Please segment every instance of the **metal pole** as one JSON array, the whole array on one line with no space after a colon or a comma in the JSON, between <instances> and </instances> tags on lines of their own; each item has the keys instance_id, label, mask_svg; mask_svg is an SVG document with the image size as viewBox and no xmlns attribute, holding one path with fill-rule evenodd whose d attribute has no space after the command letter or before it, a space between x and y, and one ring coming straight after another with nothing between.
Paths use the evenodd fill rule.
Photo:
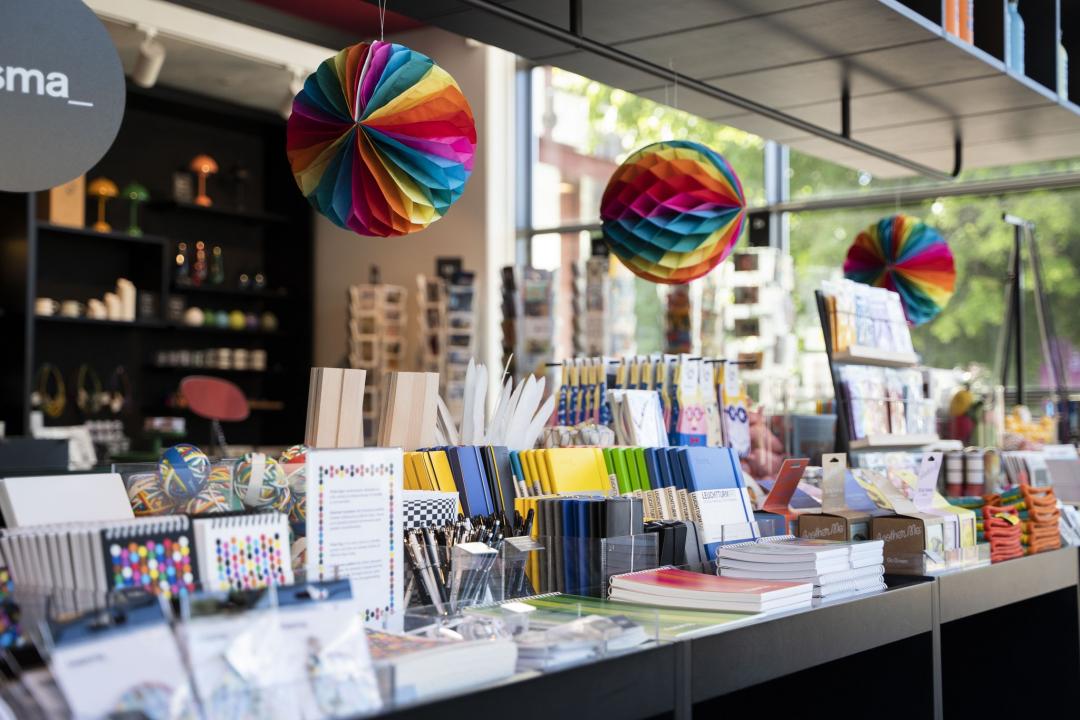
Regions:
<instances>
[{"instance_id":1,"label":"metal pole","mask_svg":"<svg viewBox=\"0 0 1080 720\"><path fill-rule=\"evenodd\" d=\"M1017 405L1024 405L1024 368L1023 347L1024 343L1023 328L1023 288L1022 239L1023 227L1018 225L1014 229L1014 265L1012 270L1014 275L1013 292L1013 311L1015 327L1015 353Z\"/></svg>"}]
</instances>

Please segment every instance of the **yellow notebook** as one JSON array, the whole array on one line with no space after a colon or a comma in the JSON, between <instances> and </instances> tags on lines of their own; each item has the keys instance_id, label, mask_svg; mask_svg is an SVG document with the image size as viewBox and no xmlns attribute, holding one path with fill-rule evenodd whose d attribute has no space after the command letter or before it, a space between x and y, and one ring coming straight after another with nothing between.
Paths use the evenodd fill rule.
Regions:
<instances>
[{"instance_id":1,"label":"yellow notebook","mask_svg":"<svg viewBox=\"0 0 1080 720\"><path fill-rule=\"evenodd\" d=\"M555 491L552 482L552 477L548 470L548 462L546 458L550 450L533 450L534 458L540 480L541 490L544 495L553 494Z\"/></svg>"},{"instance_id":2,"label":"yellow notebook","mask_svg":"<svg viewBox=\"0 0 1080 720\"><path fill-rule=\"evenodd\" d=\"M425 490L436 490L434 471L431 465L429 454L425 452L407 453L406 461L408 465L409 460L408 455L412 455L412 466L418 489Z\"/></svg>"},{"instance_id":3,"label":"yellow notebook","mask_svg":"<svg viewBox=\"0 0 1080 720\"><path fill-rule=\"evenodd\" d=\"M545 461L547 474L551 481L551 491L558 493L592 491L606 491L610 486L604 467L602 452L597 448L556 448L545 451Z\"/></svg>"},{"instance_id":4,"label":"yellow notebook","mask_svg":"<svg viewBox=\"0 0 1080 720\"><path fill-rule=\"evenodd\" d=\"M527 472L530 478L530 483L532 487L540 489L540 494L547 494L547 490L544 486L538 468L536 455L537 451L533 450L527 450L522 452L522 456L524 457L528 468Z\"/></svg>"},{"instance_id":5,"label":"yellow notebook","mask_svg":"<svg viewBox=\"0 0 1080 720\"><path fill-rule=\"evenodd\" d=\"M456 492L458 491L450 465L445 451L441 450L434 450L427 453L429 457L431 467L433 472L437 490L445 492Z\"/></svg>"},{"instance_id":6,"label":"yellow notebook","mask_svg":"<svg viewBox=\"0 0 1080 720\"><path fill-rule=\"evenodd\" d=\"M414 466L415 460L415 456L419 454L411 451L404 453L404 489L416 490L421 489Z\"/></svg>"}]
</instances>

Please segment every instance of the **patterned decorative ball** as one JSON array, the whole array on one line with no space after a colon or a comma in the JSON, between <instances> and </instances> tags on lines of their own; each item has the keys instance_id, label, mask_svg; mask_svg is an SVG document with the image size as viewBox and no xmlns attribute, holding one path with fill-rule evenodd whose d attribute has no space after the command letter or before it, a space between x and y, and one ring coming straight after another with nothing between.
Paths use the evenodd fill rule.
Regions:
<instances>
[{"instance_id":1,"label":"patterned decorative ball","mask_svg":"<svg viewBox=\"0 0 1080 720\"><path fill-rule=\"evenodd\" d=\"M279 458L279 462L285 469L291 495L288 512L290 522L295 523L305 522L306 516L306 454L309 449L305 444L297 444L286 449Z\"/></svg>"},{"instance_id":2,"label":"patterned decorative ball","mask_svg":"<svg viewBox=\"0 0 1080 720\"><path fill-rule=\"evenodd\" d=\"M135 516L151 516L171 513L175 507L175 501L165 493L163 484L158 474L154 472L133 475L127 479L127 490L129 501Z\"/></svg>"},{"instance_id":3,"label":"patterned decorative ball","mask_svg":"<svg viewBox=\"0 0 1080 720\"><path fill-rule=\"evenodd\" d=\"M393 42L358 43L325 60L307 80L294 100L287 127L286 152L297 184L313 207L337 225L368 237L392 237L419 231L441 218L460 197L473 168L477 137L472 110L454 79L425 55Z\"/></svg>"},{"instance_id":4,"label":"patterned decorative ball","mask_svg":"<svg viewBox=\"0 0 1080 720\"><path fill-rule=\"evenodd\" d=\"M163 454L158 467L165 493L174 500L186 500L195 497L205 485L209 476L211 463L206 454L196 447L185 443L168 448Z\"/></svg>"},{"instance_id":5,"label":"patterned decorative ball","mask_svg":"<svg viewBox=\"0 0 1080 720\"><path fill-rule=\"evenodd\" d=\"M288 500L288 483L284 469L276 460L261 453L247 453L235 462L232 486L233 492L243 505L250 508L273 507L278 510Z\"/></svg>"},{"instance_id":6,"label":"patterned decorative ball","mask_svg":"<svg viewBox=\"0 0 1080 720\"><path fill-rule=\"evenodd\" d=\"M234 510L230 499L231 486L217 482L211 481L193 498L184 505L183 512L193 515L201 515L223 513Z\"/></svg>"},{"instance_id":7,"label":"patterned decorative ball","mask_svg":"<svg viewBox=\"0 0 1080 720\"><path fill-rule=\"evenodd\" d=\"M306 493L295 493L294 491L288 510L289 522L295 524L306 522Z\"/></svg>"},{"instance_id":8,"label":"patterned decorative ball","mask_svg":"<svg viewBox=\"0 0 1080 720\"><path fill-rule=\"evenodd\" d=\"M611 251L635 274L651 282L669 284L685 283L704 275L726 258L740 238L746 215L746 202L742 186L733 168L722 156L699 143L676 140L655 143L634 151L613 173L602 197L600 207L604 239Z\"/></svg>"}]
</instances>

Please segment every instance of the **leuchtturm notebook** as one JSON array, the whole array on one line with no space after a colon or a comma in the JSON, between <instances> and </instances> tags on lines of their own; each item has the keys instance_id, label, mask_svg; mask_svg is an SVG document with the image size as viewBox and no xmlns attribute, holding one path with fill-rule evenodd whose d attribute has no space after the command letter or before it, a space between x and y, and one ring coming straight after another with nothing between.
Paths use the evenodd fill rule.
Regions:
<instances>
[{"instance_id":1,"label":"leuchtturm notebook","mask_svg":"<svg viewBox=\"0 0 1080 720\"><path fill-rule=\"evenodd\" d=\"M640 447L632 449L632 455L637 468L637 473L639 489L643 491L651 490L651 487L645 455L645 449Z\"/></svg>"},{"instance_id":2,"label":"leuchtturm notebook","mask_svg":"<svg viewBox=\"0 0 1080 720\"><path fill-rule=\"evenodd\" d=\"M477 446L448 447L446 451L452 469L466 515L471 516L491 513L493 509Z\"/></svg>"},{"instance_id":3,"label":"leuchtturm notebook","mask_svg":"<svg viewBox=\"0 0 1080 720\"><path fill-rule=\"evenodd\" d=\"M488 481L492 489L495 508L506 513L508 517L512 517L514 508L513 501L517 494L508 449L504 446L485 446L480 449Z\"/></svg>"},{"instance_id":4,"label":"leuchtturm notebook","mask_svg":"<svg viewBox=\"0 0 1080 720\"><path fill-rule=\"evenodd\" d=\"M626 448L621 450L623 456L626 464L628 479L628 491L633 492L641 489L638 468L634 458L632 448Z\"/></svg>"},{"instance_id":5,"label":"leuchtturm notebook","mask_svg":"<svg viewBox=\"0 0 1080 720\"><path fill-rule=\"evenodd\" d=\"M559 448L544 451L544 461L551 484L552 491L562 493L567 492L604 491L608 489L610 484L603 470L602 454L598 448Z\"/></svg>"},{"instance_id":6,"label":"leuchtturm notebook","mask_svg":"<svg viewBox=\"0 0 1080 720\"><path fill-rule=\"evenodd\" d=\"M730 448L699 447L681 448L678 453L686 489L692 492L711 489L720 489L742 487L741 477L732 466Z\"/></svg>"},{"instance_id":7,"label":"leuchtturm notebook","mask_svg":"<svg viewBox=\"0 0 1080 720\"><path fill-rule=\"evenodd\" d=\"M279 586L293 584L293 571L290 556L288 517L280 513L255 514L194 519L199 574L203 588L223 591L259 589L271 584Z\"/></svg>"}]
</instances>

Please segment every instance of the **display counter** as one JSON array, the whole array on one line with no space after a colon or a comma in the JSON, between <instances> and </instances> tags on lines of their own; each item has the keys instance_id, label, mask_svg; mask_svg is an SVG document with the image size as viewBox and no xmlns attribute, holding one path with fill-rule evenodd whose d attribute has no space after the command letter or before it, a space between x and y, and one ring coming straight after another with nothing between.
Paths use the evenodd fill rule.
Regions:
<instances>
[{"instance_id":1,"label":"display counter","mask_svg":"<svg viewBox=\"0 0 1080 720\"><path fill-rule=\"evenodd\" d=\"M390 718L483 716L513 708L514 717L622 717L629 718L711 716L725 709L768 705L772 710L805 712L808 704L830 696L850 708L866 702L875 704L874 717L958 717L971 708L976 692L993 691L995 709L1031 704L1032 696L1018 687L997 689L986 680L996 674L1035 672L1041 691L1068 702L1076 692L1080 663L1080 608L1078 594L1080 559L1076 548L1066 548L1006 562L944 572L933 577L891 578L889 591L780 615L771 615L710 635L650 647L553 672L522 675L482 691L395 710Z\"/></svg>"}]
</instances>

